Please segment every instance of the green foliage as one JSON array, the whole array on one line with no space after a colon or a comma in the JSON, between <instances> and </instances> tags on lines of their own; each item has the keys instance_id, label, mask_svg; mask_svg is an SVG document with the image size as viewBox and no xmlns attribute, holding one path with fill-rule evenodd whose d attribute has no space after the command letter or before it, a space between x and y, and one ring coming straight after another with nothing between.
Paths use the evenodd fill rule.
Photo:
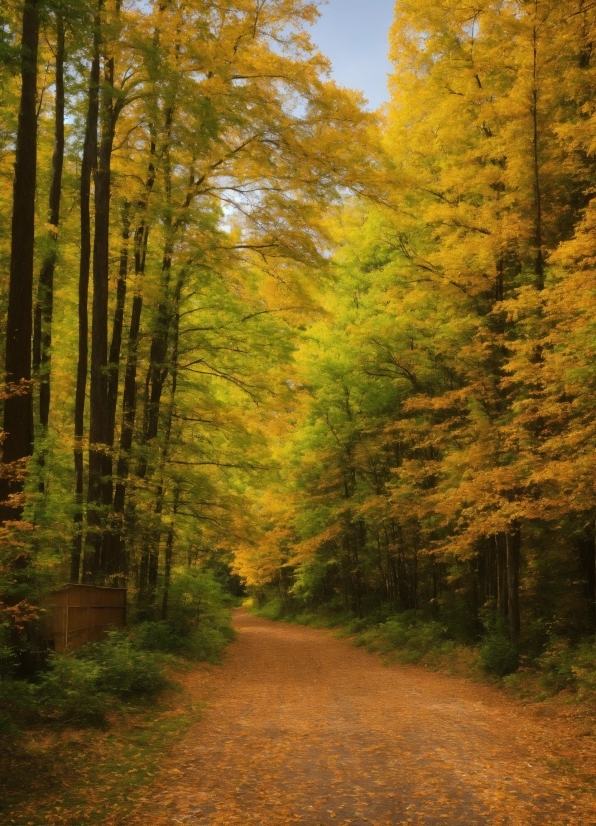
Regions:
<instances>
[{"instance_id":1,"label":"green foliage","mask_svg":"<svg viewBox=\"0 0 596 826\"><path fill-rule=\"evenodd\" d=\"M539 660L542 667L541 682L543 687L552 693L557 693L576 684L576 675L574 671L574 660L577 654L568 644L565 639L553 640Z\"/></svg>"},{"instance_id":2,"label":"green foliage","mask_svg":"<svg viewBox=\"0 0 596 826\"><path fill-rule=\"evenodd\" d=\"M272 597L271 599L267 600L262 607L257 607L253 604L248 606L252 612L259 616L273 621L285 618L288 614L285 604L281 597Z\"/></svg>"},{"instance_id":3,"label":"green foliage","mask_svg":"<svg viewBox=\"0 0 596 826\"><path fill-rule=\"evenodd\" d=\"M109 710L115 707L115 701L146 701L152 698L168 685L159 657L155 654L137 649L126 633L118 631L108 633L105 641L84 647L70 655L51 655L48 668L30 688L32 705L42 720L63 724L80 726L104 724Z\"/></svg>"},{"instance_id":4,"label":"green foliage","mask_svg":"<svg viewBox=\"0 0 596 826\"><path fill-rule=\"evenodd\" d=\"M490 605L482 611L482 617L485 630L485 635L479 650L478 664L487 673L502 677L513 673L519 666L519 648L510 641L507 626L504 618Z\"/></svg>"},{"instance_id":5,"label":"green foliage","mask_svg":"<svg viewBox=\"0 0 596 826\"><path fill-rule=\"evenodd\" d=\"M212 573L197 569L175 571L172 581L169 619L165 621L144 622L136 625L129 631L115 630L108 633L103 641L85 646L68 655L46 653L45 662L39 661L33 680L18 679L20 651L5 645L0 648L0 738L7 742L17 737L22 726L41 722L64 726L105 726L110 711L119 708L123 703L136 705L149 703L170 684L164 670L180 665L179 657L218 662L225 647L234 636L230 620L230 598Z\"/></svg>"},{"instance_id":6,"label":"green foliage","mask_svg":"<svg viewBox=\"0 0 596 826\"><path fill-rule=\"evenodd\" d=\"M519 667L519 651L517 646L512 644L505 630L498 628L489 632L479 649L479 665L486 672L502 677L512 673Z\"/></svg>"},{"instance_id":7,"label":"green foliage","mask_svg":"<svg viewBox=\"0 0 596 826\"><path fill-rule=\"evenodd\" d=\"M231 597L224 592L223 587L212 572L195 569L178 569L170 587L167 625L169 632L165 631L163 622L158 624L158 628L141 631L152 644L168 645L167 637L169 633L171 647L164 648L188 657L215 662L219 661L223 649L233 638L233 632L230 621L230 607Z\"/></svg>"},{"instance_id":8,"label":"green foliage","mask_svg":"<svg viewBox=\"0 0 596 826\"><path fill-rule=\"evenodd\" d=\"M91 658L85 659L69 656L55 655L50 661L50 669L41 676L38 684L31 687L34 706L43 720L64 724L79 726L104 724L110 705L110 697L104 689L104 671L100 664Z\"/></svg>"},{"instance_id":9,"label":"green foliage","mask_svg":"<svg viewBox=\"0 0 596 826\"><path fill-rule=\"evenodd\" d=\"M156 652L175 652L179 643L179 638L176 637L170 624L164 621L148 622L150 621L137 624L131 633L134 646L140 650Z\"/></svg>"},{"instance_id":10,"label":"green foliage","mask_svg":"<svg viewBox=\"0 0 596 826\"><path fill-rule=\"evenodd\" d=\"M159 661L152 653L138 649L126 633L113 631L107 634L107 639L103 642L81 649L80 660L95 664L100 669L97 680L97 685L99 690L123 700L153 697L165 688L168 684Z\"/></svg>"},{"instance_id":11,"label":"green foliage","mask_svg":"<svg viewBox=\"0 0 596 826\"><path fill-rule=\"evenodd\" d=\"M35 718L35 711L32 701L30 686L25 681L12 679L5 676L0 676L0 749L4 743L10 742L18 736L20 728L27 723L32 722Z\"/></svg>"},{"instance_id":12,"label":"green foliage","mask_svg":"<svg viewBox=\"0 0 596 826\"><path fill-rule=\"evenodd\" d=\"M401 661L405 663L418 663L433 650L444 650L446 645L450 648L453 644L446 639L446 627L435 621L425 621L417 617L411 612L392 617L379 629L382 646L384 650L397 650Z\"/></svg>"},{"instance_id":13,"label":"green foliage","mask_svg":"<svg viewBox=\"0 0 596 826\"><path fill-rule=\"evenodd\" d=\"M215 627L229 625L229 611L222 586L210 572L195 568L191 569L181 568L176 570L170 588L168 607L168 621L175 636L187 638L193 635L201 625L207 624Z\"/></svg>"},{"instance_id":14,"label":"green foliage","mask_svg":"<svg viewBox=\"0 0 596 826\"><path fill-rule=\"evenodd\" d=\"M587 694L593 697L596 691L596 643L588 641L576 646L569 646L567 639L554 639L538 661L541 669L541 685L551 693L557 693L568 688Z\"/></svg>"}]
</instances>

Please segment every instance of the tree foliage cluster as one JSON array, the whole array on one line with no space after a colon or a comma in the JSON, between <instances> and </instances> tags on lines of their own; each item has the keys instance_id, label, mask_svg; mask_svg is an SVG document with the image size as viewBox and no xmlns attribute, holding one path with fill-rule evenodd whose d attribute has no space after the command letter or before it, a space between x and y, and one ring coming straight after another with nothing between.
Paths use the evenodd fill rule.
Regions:
<instances>
[{"instance_id":1,"label":"tree foliage cluster","mask_svg":"<svg viewBox=\"0 0 596 826\"><path fill-rule=\"evenodd\" d=\"M596 7L584 0L440 0L434 4L398 0L390 41L394 71L383 131L384 146L392 168L391 196L383 207L351 201L331 224L336 244L334 289L320 298L325 312L300 336L287 419L290 435L275 444L281 481L258 499L263 540L242 550L238 565L259 596L274 591L285 601L386 619L387 613L414 612L443 624L452 638L473 642L486 632L495 644L484 652L497 670L514 668L517 650L536 658L560 639L576 641L595 630L596 499L594 457L596 268L594 190L596 167L594 136Z\"/></svg>"}]
</instances>

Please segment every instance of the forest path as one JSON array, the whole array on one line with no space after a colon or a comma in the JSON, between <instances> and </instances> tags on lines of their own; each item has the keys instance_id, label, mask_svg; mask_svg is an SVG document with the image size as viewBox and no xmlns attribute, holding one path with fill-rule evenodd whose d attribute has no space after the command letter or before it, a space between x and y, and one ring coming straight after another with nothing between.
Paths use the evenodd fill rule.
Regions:
<instances>
[{"instance_id":1,"label":"forest path","mask_svg":"<svg viewBox=\"0 0 596 826\"><path fill-rule=\"evenodd\" d=\"M596 766L594 736L573 740L573 731L555 715L548 719L508 699L494 689L412 667L383 666L379 659L323 631L258 619L242 611L234 612L238 637L228 650L224 668L214 669L196 690L208 695L206 714L179 745L131 823L209 826L308 826L406 824L474 826L551 826L596 824L594 785L581 774Z\"/></svg>"}]
</instances>

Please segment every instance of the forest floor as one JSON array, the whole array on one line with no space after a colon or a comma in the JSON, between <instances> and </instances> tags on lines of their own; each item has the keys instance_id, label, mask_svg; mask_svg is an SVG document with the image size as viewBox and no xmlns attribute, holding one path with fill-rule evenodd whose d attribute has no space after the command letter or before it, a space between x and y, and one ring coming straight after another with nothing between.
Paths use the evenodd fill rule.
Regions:
<instances>
[{"instance_id":1,"label":"forest floor","mask_svg":"<svg viewBox=\"0 0 596 826\"><path fill-rule=\"evenodd\" d=\"M596 824L596 741L594 725L579 708L563 704L521 705L496 689L411 666L389 665L327 632L260 619L238 609L234 616L239 638L229 647L224 668L201 674L195 686L188 686L207 700L207 714L185 736L163 766L158 779L126 822L127 826L175 826L180 823L201 826L308 826L406 824L481 826L555 826Z\"/></svg>"}]
</instances>

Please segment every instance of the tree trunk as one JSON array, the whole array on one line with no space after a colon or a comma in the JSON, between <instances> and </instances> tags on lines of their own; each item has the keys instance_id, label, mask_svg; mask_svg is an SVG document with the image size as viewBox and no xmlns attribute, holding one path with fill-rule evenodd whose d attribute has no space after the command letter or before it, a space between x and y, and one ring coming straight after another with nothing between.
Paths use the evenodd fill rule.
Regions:
<instances>
[{"instance_id":1,"label":"tree trunk","mask_svg":"<svg viewBox=\"0 0 596 826\"><path fill-rule=\"evenodd\" d=\"M100 19L98 14L95 19L93 47L94 51L91 65L88 98L88 107L81 169L80 188L80 209L81 247L79 271L78 316L79 327L77 380L75 398L74 429L75 446L74 454L75 496L75 529L71 562L71 582L79 582L83 544L83 532L84 514L83 510L84 466L83 444L85 416L85 403L88 367L88 301L91 255L91 214L90 209L91 177L97 163L97 138L99 103L100 63L99 45L100 39Z\"/></svg>"},{"instance_id":2,"label":"tree trunk","mask_svg":"<svg viewBox=\"0 0 596 826\"><path fill-rule=\"evenodd\" d=\"M164 431L164 441L160 461L162 476L156 492L156 502L154 512L156 527L152 530L147 532L143 546L139 586L139 603L146 608L153 605L158 578L159 548L161 537L160 521L164 503L165 491L164 470L168 460L170 445L174 407L177 388L177 378L179 335L179 307L184 279L184 272L180 272L173 297L173 309L170 313L170 322L172 337L172 354L166 374L171 373L172 381L169 401ZM167 353L163 353L165 361Z\"/></svg>"},{"instance_id":3,"label":"tree trunk","mask_svg":"<svg viewBox=\"0 0 596 826\"><path fill-rule=\"evenodd\" d=\"M521 527L516 524L507 532L506 539L507 571L508 612L509 630L511 643L518 644L520 633L519 588L519 578L521 554Z\"/></svg>"},{"instance_id":4,"label":"tree trunk","mask_svg":"<svg viewBox=\"0 0 596 826\"><path fill-rule=\"evenodd\" d=\"M109 291L109 235L111 180L111 163L116 120L119 110L115 110L113 95L114 71L114 58L105 58L105 76L102 96L101 135L95 179L95 229L93 253L93 289L91 345L90 381L89 470L87 504L87 545L89 549L85 564L85 576L87 580L100 579L105 572L106 561L102 552L106 510L112 503L112 464L109 441L108 379L108 313Z\"/></svg>"},{"instance_id":5,"label":"tree trunk","mask_svg":"<svg viewBox=\"0 0 596 826\"><path fill-rule=\"evenodd\" d=\"M169 149L173 119L173 107L169 107L166 113L165 126L167 138L164 150L164 173L167 208L165 215L164 228L166 238L162 262L162 275L161 300L158 307L156 327L153 334L150 351L150 362L146 385L147 391L145 407L143 443L145 446L157 436L158 431L161 397L168 372L166 361L167 355L169 328L172 320L169 304L170 281L174 246L174 237L181 222L173 223L171 211L171 173ZM138 478L143 479L147 474L148 466L147 455L143 452L137 470Z\"/></svg>"},{"instance_id":6,"label":"tree trunk","mask_svg":"<svg viewBox=\"0 0 596 826\"><path fill-rule=\"evenodd\" d=\"M147 445L156 438L159 428L159 418L162 394L169 370L166 362L167 358L168 344L172 315L169 306L169 294L172 254L172 249L167 243L162 265L162 299L158 307L157 317L155 330L152 338L150 352L150 362L147 380L148 393L146 402L143 444ZM139 478L145 478L148 470L148 458L145 452L141 457L137 473Z\"/></svg>"},{"instance_id":7,"label":"tree trunk","mask_svg":"<svg viewBox=\"0 0 596 826\"><path fill-rule=\"evenodd\" d=\"M146 215L150 195L155 181L156 173L155 165L151 162L143 196L138 203L141 220L135 232L134 243L135 278L135 293L133 298L128 340L128 348L124 379L120 441L120 446L113 506L114 516L113 557L120 560L119 565L121 570L127 570L124 536L124 517L130 452L132 447L137 407L137 361L143 300L140 283L145 271L146 255L149 232ZM155 156L155 143L151 144L151 158Z\"/></svg>"},{"instance_id":8,"label":"tree trunk","mask_svg":"<svg viewBox=\"0 0 596 826\"><path fill-rule=\"evenodd\" d=\"M118 394L119 376L125 303L127 288L128 264L128 249L130 234L130 203L125 202L122 212L122 230L121 239L122 243L120 257L115 309L109 355L108 404L108 443L110 447L114 445L116 410Z\"/></svg>"},{"instance_id":9,"label":"tree trunk","mask_svg":"<svg viewBox=\"0 0 596 826\"><path fill-rule=\"evenodd\" d=\"M54 145L52 164L52 174L49 198L49 231L50 251L43 263L39 278L38 294L34 317L33 346L33 372L39 379L39 420L43 434L48 428L51 393L51 360L52 326L54 291L54 275L57 258L57 245L60 216L61 194L65 144L65 130L64 126L65 106L64 74L65 40L64 21L62 16L58 13L56 22L57 30L55 74L55 112ZM43 447L38 456L40 468L45 464ZM45 485L43 477L40 481L40 492L44 491Z\"/></svg>"},{"instance_id":10,"label":"tree trunk","mask_svg":"<svg viewBox=\"0 0 596 826\"><path fill-rule=\"evenodd\" d=\"M164 565L164 588L162 602L162 610L161 617L164 622L167 618L168 612L169 590L171 578L171 573L173 553L173 546L175 530L175 522L178 509L180 490L180 485L177 484L174 491L172 519L170 525L166 542Z\"/></svg>"},{"instance_id":11,"label":"tree trunk","mask_svg":"<svg viewBox=\"0 0 596 826\"><path fill-rule=\"evenodd\" d=\"M55 74L55 110L54 147L52 163L52 174L49 198L49 214L51 250L44 262L40 273L38 297L35 314L34 337L34 369L40 374L39 405L39 420L42 427L47 428L49 420L50 396L50 369L51 329L53 309L53 284L57 255L57 239L60 216L62 176L64 162L65 136L64 118L65 114L64 67L65 49L65 39L64 22L62 16L57 15L56 61Z\"/></svg>"},{"instance_id":12,"label":"tree trunk","mask_svg":"<svg viewBox=\"0 0 596 826\"><path fill-rule=\"evenodd\" d=\"M502 616L506 616L508 612L507 564L507 554L506 537L504 533L499 533L494 535L497 575L497 610Z\"/></svg>"},{"instance_id":13,"label":"tree trunk","mask_svg":"<svg viewBox=\"0 0 596 826\"><path fill-rule=\"evenodd\" d=\"M115 309L109 355L109 368L107 394L108 423L107 428L107 445L111 452L114 446L116 409L117 403L124 314L127 286L130 228L130 203L125 202L122 213L121 247ZM104 572L110 576L119 576L125 572L125 561L122 557L119 538L121 523L119 517L113 511L110 526L103 534L102 549L102 558L104 562Z\"/></svg>"},{"instance_id":14,"label":"tree trunk","mask_svg":"<svg viewBox=\"0 0 596 826\"><path fill-rule=\"evenodd\" d=\"M13 201L5 368L6 380L9 393L4 405L4 433L2 461L4 465L19 464L32 454L34 437L31 374L35 206L37 135L37 70L39 31L38 0L27 0L23 7L21 73L22 80L17 133ZM12 494L18 494L23 488L22 475L14 473L14 467L9 470L5 468L0 483L0 517L2 521L21 518L22 508L9 505L7 499Z\"/></svg>"}]
</instances>

